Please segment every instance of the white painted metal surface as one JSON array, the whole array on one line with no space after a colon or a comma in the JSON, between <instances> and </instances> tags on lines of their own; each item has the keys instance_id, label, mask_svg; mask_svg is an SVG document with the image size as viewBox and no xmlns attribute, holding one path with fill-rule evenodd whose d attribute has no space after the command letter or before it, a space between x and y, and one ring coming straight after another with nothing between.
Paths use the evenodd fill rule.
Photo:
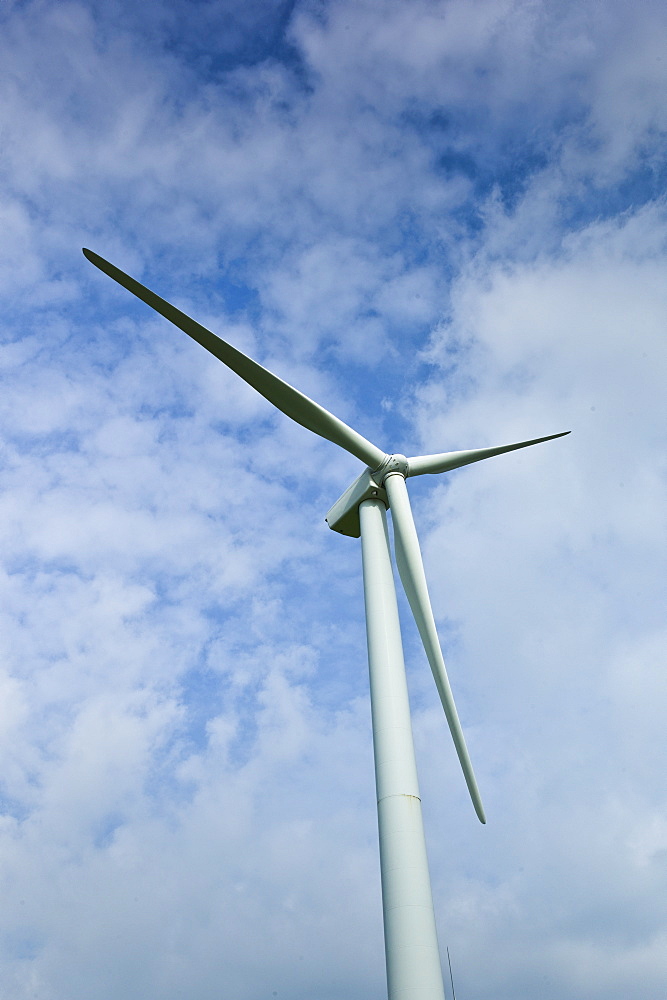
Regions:
<instances>
[{"instance_id":1,"label":"white painted metal surface","mask_svg":"<svg viewBox=\"0 0 667 1000\"><path fill-rule=\"evenodd\" d=\"M381 500L370 499L362 502L360 508L361 533L376 780L388 994L390 1000L445 1000L424 836L399 620L388 538L385 507Z\"/></svg>"},{"instance_id":2,"label":"white painted metal surface","mask_svg":"<svg viewBox=\"0 0 667 1000\"><path fill-rule=\"evenodd\" d=\"M502 446L472 450L461 451L414 457L409 459L409 477L425 474L437 474L456 469L476 462L565 436L570 433L570 431Z\"/></svg>"},{"instance_id":3,"label":"white painted metal surface","mask_svg":"<svg viewBox=\"0 0 667 1000\"><path fill-rule=\"evenodd\" d=\"M330 509L327 514L325 519L331 529L340 533L353 537L360 537L359 508L362 501L366 499L376 497L386 502L386 493L380 476L375 476L367 468L348 488Z\"/></svg>"},{"instance_id":4,"label":"white painted metal surface","mask_svg":"<svg viewBox=\"0 0 667 1000\"><path fill-rule=\"evenodd\" d=\"M391 510L394 533L396 557L399 573L427 655L473 804L478 817L482 823L486 823L484 809L460 723L444 662L431 605L420 549L404 478L400 473L390 473L384 480Z\"/></svg>"}]
</instances>

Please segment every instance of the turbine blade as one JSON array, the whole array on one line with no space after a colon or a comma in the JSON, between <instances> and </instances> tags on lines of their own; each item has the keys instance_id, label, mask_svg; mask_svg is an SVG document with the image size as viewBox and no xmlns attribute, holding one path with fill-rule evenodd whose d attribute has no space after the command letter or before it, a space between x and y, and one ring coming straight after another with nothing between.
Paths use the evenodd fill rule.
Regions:
<instances>
[{"instance_id":1,"label":"turbine blade","mask_svg":"<svg viewBox=\"0 0 667 1000\"><path fill-rule=\"evenodd\" d=\"M398 570L426 652L472 801L478 817L482 823L486 822L484 810L450 686L438 637L427 586L419 544L410 506L405 480L400 474L391 474L384 479L384 486L388 495L392 517Z\"/></svg>"},{"instance_id":2,"label":"turbine blade","mask_svg":"<svg viewBox=\"0 0 667 1000\"><path fill-rule=\"evenodd\" d=\"M358 458L372 469L378 468L386 456L384 452L327 410L233 347L162 298L95 253L84 248L83 253L89 261L194 339L289 417L316 434L335 443Z\"/></svg>"},{"instance_id":3,"label":"turbine blade","mask_svg":"<svg viewBox=\"0 0 667 1000\"><path fill-rule=\"evenodd\" d=\"M508 452L565 436L571 432L567 431L552 435L508 445L474 450L452 452L426 456L420 456L408 459L409 470L408 475L413 476L440 473Z\"/></svg>"}]
</instances>

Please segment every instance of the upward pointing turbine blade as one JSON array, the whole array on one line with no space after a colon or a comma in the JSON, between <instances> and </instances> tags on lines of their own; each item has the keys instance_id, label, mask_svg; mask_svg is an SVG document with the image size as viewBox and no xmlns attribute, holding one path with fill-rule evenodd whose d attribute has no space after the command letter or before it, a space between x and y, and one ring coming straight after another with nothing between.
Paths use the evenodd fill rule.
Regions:
<instances>
[{"instance_id":1,"label":"upward pointing turbine blade","mask_svg":"<svg viewBox=\"0 0 667 1000\"><path fill-rule=\"evenodd\" d=\"M290 418L320 436L331 441L352 454L373 469L378 468L386 456L384 452L327 410L217 336L121 270L85 247L83 253L89 261L182 330L220 360Z\"/></svg>"},{"instance_id":2,"label":"upward pointing turbine blade","mask_svg":"<svg viewBox=\"0 0 667 1000\"><path fill-rule=\"evenodd\" d=\"M383 480L388 496L394 530L396 556L399 573L426 652L472 801L477 815L482 823L486 823L484 810L450 686L438 637L428 591L421 553L404 478L399 474L390 474Z\"/></svg>"},{"instance_id":3,"label":"upward pointing turbine blade","mask_svg":"<svg viewBox=\"0 0 667 1000\"><path fill-rule=\"evenodd\" d=\"M502 446L471 450L452 452L426 456L419 456L408 459L409 470L408 476L440 473L458 468L465 465L564 436L571 432L567 431L557 434Z\"/></svg>"}]
</instances>

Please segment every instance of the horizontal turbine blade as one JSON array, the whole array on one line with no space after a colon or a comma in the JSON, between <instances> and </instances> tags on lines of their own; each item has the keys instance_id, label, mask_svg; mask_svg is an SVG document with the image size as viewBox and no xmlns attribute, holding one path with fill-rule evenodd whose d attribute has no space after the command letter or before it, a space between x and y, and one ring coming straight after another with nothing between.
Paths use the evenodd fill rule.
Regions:
<instances>
[{"instance_id":1,"label":"horizontal turbine blade","mask_svg":"<svg viewBox=\"0 0 667 1000\"><path fill-rule=\"evenodd\" d=\"M568 435L570 431L552 435L508 445L474 450L452 452L426 456L420 456L408 459L409 470L407 475L413 476L446 472L478 461Z\"/></svg>"},{"instance_id":2,"label":"horizontal turbine blade","mask_svg":"<svg viewBox=\"0 0 667 1000\"><path fill-rule=\"evenodd\" d=\"M472 801L477 815L482 823L486 823L484 810L450 686L438 637L427 586L419 544L410 505L405 481L401 474L389 474L383 482L388 495L392 517L398 570L426 652Z\"/></svg>"},{"instance_id":3,"label":"horizontal turbine blade","mask_svg":"<svg viewBox=\"0 0 667 1000\"><path fill-rule=\"evenodd\" d=\"M204 347L290 418L320 436L333 442L359 459L372 469L377 468L386 457L384 452L327 410L233 347L159 296L95 253L84 248L83 253L90 262L146 303Z\"/></svg>"}]
</instances>

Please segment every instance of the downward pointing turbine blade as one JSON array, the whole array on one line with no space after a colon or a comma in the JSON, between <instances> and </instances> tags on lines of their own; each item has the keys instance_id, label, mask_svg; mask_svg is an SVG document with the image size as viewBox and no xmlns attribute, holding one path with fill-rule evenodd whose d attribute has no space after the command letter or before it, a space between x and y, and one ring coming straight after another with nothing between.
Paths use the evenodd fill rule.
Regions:
<instances>
[{"instance_id":1,"label":"downward pointing turbine blade","mask_svg":"<svg viewBox=\"0 0 667 1000\"><path fill-rule=\"evenodd\" d=\"M410 506L405 480L400 474L391 474L385 478L384 485L388 495L394 529L395 546L398 570L426 652L477 816L482 823L486 823L483 806L452 694L438 637L428 591L419 544Z\"/></svg>"},{"instance_id":2,"label":"downward pointing turbine blade","mask_svg":"<svg viewBox=\"0 0 667 1000\"><path fill-rule=\"evenodd\" d=\"M90 262L146 303L204 347L290 418L320 436L333 442L352 454L374 470L386 457L384 452L327 410L239 351L131 277L95 253L84 248L83 253Z\"/></svg>"},{"instance_id":3,"label":"downward pointing turbine blade","mask_svg":"<svg viewBox=\"0 0 667 1000\"><path fill-rule=\"evenodd\" d=\"M452 452L426 456L420 456L408 459L409 470L408 475L413 476L439 473L447 471L485 459L554 439L567 435L570 431L544 437L502 446L465 451Z\"/></svg>"}]
</instances>

